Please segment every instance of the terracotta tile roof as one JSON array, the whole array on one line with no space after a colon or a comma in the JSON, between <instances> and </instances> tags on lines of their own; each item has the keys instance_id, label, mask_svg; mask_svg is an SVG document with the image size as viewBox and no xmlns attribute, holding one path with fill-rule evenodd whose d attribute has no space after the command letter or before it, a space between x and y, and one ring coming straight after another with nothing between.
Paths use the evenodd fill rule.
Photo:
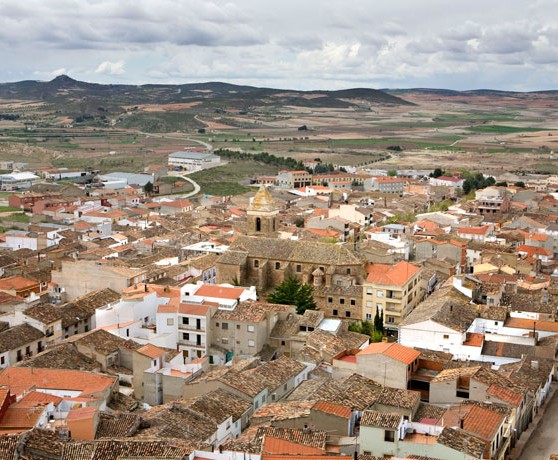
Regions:
<instances>
[{"instance_id":1,"label":"terracotta tile roof","mask_svg":"<svg viewBox=\"0 0 558 460\"><path fill-rule=\"evenodd\" d=\"M313 410L349 419L352 412L350 407L346 406L325 401L317 401L312 408Z\"/></svg>"},{"instance_id":2,"label":"terracotta tile roof","mask_svg":"<svg viewBox=\"0 0 558 460\"><path fill-rule=\"evenodd\" d=\"M9 386L13 394L20 395L32 387L55 390L62 389L80 391L80 396L88 396L92 394L100 393L113 386L117 377L71 370L11 367L5 369L0 372L0 385Z\"/></svg>"},{"instance_id":3,"label":"terracotta tile roof","mask_svg":"<svg viewBox=\"0 0 558 460\"><path fill-rule=\"evenodd\" d=\"M217 310L212 319L214 321L234 321L250 323L258 323L264 321L267 314L276 311L284 311L293 307L262 302L247 301L238 303L233 310L227 310L221 309Z\"/></svg>"},{"instance_id":4,"label":"terracotta tile roof","mask_svg":"<svg viewBox=\"0 0 558 460\"><path fill-rule=\"evenodd\" d=\"M358 353L357 355L381 354L406 364L410 364L416 360L420 356L420 352L412 348L401 345L399 343L377 342L369 345Z\"/></svg>"},{"instance_id":5,"label":"terracotta tile roof","mask_svg":"<svg viewBox=\"0 0 558 460\"><path fill-rule=\"evenodd\" d=\"M367 426L385 428L394 430L398 428L403 418L402 414L393 413L389 413L381 412L373 410L367 410L363 412L361 420L361 426Z\"/></svg>"},{"instance_id":6,"label":"terracotta tile roof","mask_svg":"<svg viewBox=\"0 0 558 460\"><path fill-rule=\"evenodd\" d=\"M129 437L136 433L141 423L141 418L139 415L122 413L111 414L107 412L101 412L99 424L95 435L95 439L108 438L112 439L117 438Z\"/></svg>"},{"instance_id":7,"label":"terracotta tile roof","mask_svg":"<svg viewBox=\"0 0 558 460\"><path fill-rule=\"evenodd\" d=\"M541 255L542 256L552 256L553 252L541 247L523 244L524 245L521 245L516 248L516 252L520 252L525 253L529 256Z\"/></svg>"},{"instance_id":8,"label":"terracotta tile roof","mask_svg":"<svg viewBox=\"0 0 558 460\"><path fill-rule=\"evenodd\" d=\"M480 226L476 227L461 227L457 229L457 233L459 234L466 235L486 235L489 231L491 227L492 226Z\"/></svg>"},{"instance_id":9,"label":"terracotta tile roof","mask_svg":"<svg viewBox=\"0 0 558 460\"><path fill-rule=\"evenodd\" d=\"M11 276L13 277L4 278L0 279L0 290L12 290L31 289L39 286L38 281L30 280L26 278L18 276Z\"/></svg>"},{"instance_id":10,"label":"terracotta tile roof","mask_svg":"<svg viewBox=\"0 0 558 460\"><path fill-rule=\"evenodd\" d=\"M151 344L147 344L142 347L137 349L137 352L143 355L151 358L154 359L158 358L164 355L166 352L165 350L161 348Z\"/></svg>"},{"instance_id":11,"label":"terracotta tile roof","mask_svg":"<svg viewBox=\"0 0 558 460\"><path fill-rule=\"evenodd\" d=\"M499 413L480 406L472 406L471 408L463 420L463 429L478 436L483 439L491 442L505 418L502 414Z\"/></svg>"},{"instance_id":12,"label":"terracotta tile roof","mask_svg":"<svg viewBox=\"0 0 558 460\"><path fill-rule=\"evenodd\" d=\"M325 454L325 449L321 449L282 439L278 439L268 435L265 435L262 447L262 454L295 455L299 456L302 455L316 455Z\"/></svg>"},{"instance_id":13,"label":"terracotta tile roof","mask_svg":"<svg viewBox=\"0 0 558 460\"><path fill-rule=\"evenodd\" d=\"M537 330L549 332L554 332L558 333L558 322L548 321L544 321L540 320L536 321L528 319L518 318L508 318L503 325L506 327L531 330Z\"/></svg>"},{"instance_id":14,"label":"terracotta tile roof","mask_svg":"<svg viewBox=\"0 0 558 460\"><path fill-rule=\"evenodd\" d=\"M45 409L44 407L38 407L18 408L10 406L6 411L0 421L0 432L4 431L8 431L12 432L29 430L35 426L39 420Z\"/></svg>"},{"instance_id":15,"label":"terracotta tile roof","mask_svg":"<svg viewBox=\"0 0 558 460\"><path fill-rule=\"evenodd\" d=\"M90 406L87 407L72 408L69 412L66 419L71 421L74 420L85 420L93 418L95 413L100 409L96 406Z\"/></svg>"},{"instance_id":16,"label":"terracotta tile roof","mask_svg":"<svg viewBox=\"0 0 558 460\"><path fill-rule=\"evenodd\" d=\"M297 418L308 417L312 408L315 404L315 400L307 401L301 401L296 400L292 401L283 401L266 404L261 407L251 416L251 420L264 420L275 421L292 419Z\"/></svg>"},{"instance_id":17,"label":"terracotta tile roof","mask_svg":"<svg viewBox=\"0 0 558 460\"><path fill-rule=\"evenodd\" d=\"M52 402L56 407L61 401L62 403L63 398L50 394L33 390L29 392L21 399L10 407L28 408L46 405Z\"/></svg>"},{"instance_id":18,"label":"terracotta tile roof","mask_svg":"<svg viewBox=\"0 0 558 460\"><path fill-rule=\"evenodd\" d=\"M63 343L49 348L27 360L17 363L17 367L30 367L54 369L78 370L93 371L100 370L100 364L91 358L79 352L72 343Z\"/></svg>"},{"instance_id":19,"label":"terracotta tile roof","mask_svg":"<svg viewBox=\"0 0 558 460\"><path fill-rule=\"evenodd\" d=\"M486 393L499 399L510 404L515 406L519 406L523 399L523 394L519 393L502 386L494 384L487 389Z\"/></svg>"},{"instance_id":20,"label":"terracotta tile roof","mask_svg":"<svg viewBox=\"0 0 558 460\"><path fill-rule=\"evenodd\" d=\"M245 413L251 409L252 404L244 399L221 389L217 389L202 396L189 400L183 401L183 404L192 411L208 418L218 424L222 423L230 417L234 422L241 418Z\"/></svg>"},{"instance_id":21,"label":"terracotta tile roof","mask_svg":"<svg viewBox=\"0 0 558 460\"><path fill-rule=\"evenodd\" d=\"M196 296L209 297L228 299L235 300L239 298L244 291L244 288L239 287L235 287L217 286L215 285L203 284L195 293Z\"/></svg>"},{"instance_id":22,"label":"terracotta tile roof","mask_svg":"<svg viewBox=\"0 0 558 460\"><path fill-rule=\"evenodd\" d=\"M4 353L10 350L14 350L37 341L44 337L44 334L39 330L26 323L12 327L4 331L0 332L0 353ZM36 351L34 348L32 352Z\"/></svg>"},{"instance_id":23,"label":"terracotta tile roof","mask_svg":"<svg viewBox=\"0 0 558 460\"><path fill-rule=\"evenodd\" d=\"M414 275L420 271L420 268L405 261L402 261L394 265L380 264L370 264L366 266L367 274L366 281L373 283L387 285L402 286L411 279Z\"/></svg>"},{"instance_id":24,"label":"terracotta tile roof","mask_svg":"<svg viewBox=\"0 0 558 460\"><path fill-rule=\"evenodd\" d=\"M462 429L445 427L437 438L437 443L458 451L459 452L463 452L475 458L483 458L484 452L486 444L477 437L468 433Z\"/></svg>"}]
</instances>

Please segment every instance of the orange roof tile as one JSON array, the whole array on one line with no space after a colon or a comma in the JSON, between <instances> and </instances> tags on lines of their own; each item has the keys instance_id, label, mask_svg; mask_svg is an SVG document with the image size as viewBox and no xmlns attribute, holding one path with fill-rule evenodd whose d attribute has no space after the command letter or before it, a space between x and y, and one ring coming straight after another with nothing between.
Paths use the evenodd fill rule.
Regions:
<instances>
[{"instance_id":1,"label":"orange roof tile","mask_svg":"<svg viewBox=\"0 0 558 460\"><path fill-rule=\"evenodd\" d=\"M63 401L63 398L47 393L35 391L33 390L28 393L20 400L16 403L10 407L28 408L46 405L52 402L54 405L58 405L59 403Z\"/></svg>"},{"instance_id":2,"label":"orange roof tile","mask_svg":"<svg viewBox=\"0 0 558 460\"><path fill-rule=\"evenodd\" d=\"M509 318L504 323L505 327L509 327L513 328L524 329L531 331L536 330L551 332L558 332L558 322L550 321L534 320L519 318Z\"/></svg>"},{"instance_id":3,"label":"orange roof tile","mask_svg":"<svg viewBox=\"0 0 558 460\"><path fill-rule=\"evenodd\" d=\"M457 229L458 234L462 234L481 235L485 235L489 232L490 226L480 226L478 227L462 227Z\"/></svg>"},{"instance_id":4,"label":"orange roof tile","mask_svg":"<svg viewBox=\"0 0 558 460\"><path fill-rule=\"evenodd\" d=\"M202 304L197 304L181 303L178 308L178 312L182 314L197 316L206 316L210 306L206 303Z\"/></svg>"},{"instance_id":5,"label":"orange roof tile","mask_svg":"<svg viewBox=\"0 0 558 460\"><path fill-rule=\"evenodd\" d=\"M308 455L324 453L326 452L322 449L306 445L272 437L265 435L262 447L262 453L266 453L279 455L284 454L288 454L300 456L301 455Z\"/></svg>"},{"instance_id":6,"label":"orange roof tile","mask_svg":"<svg viewBox=\"0 0 558 460\"><path fill-rule=\"evenodd\" d=\"M8 386L13 394L18 396L23 394L27 390L33 387L40 389L56 390L61 389L76 391L81 391L80 396L87 396L104 391L115 383L117 377L104 375L81 371L69 370L36 368L24 367L10 367L0 371L0 385Z\"/></svg>"},{"instance_id":7,"label":"orange roof tile","mask_svg":"<svg viewBox=\"0 0 558 460\"><path fill-rule=\"evenodd\" d=\"M369 264L366 268L368 276L367 277L367 281L378 284L389 285L402 286L411 279L414 275L420 271L420 268L405 261L401 261L394 265L382 264Z\"/></svg>"},{"instance_id":8,"label":"orange roof tile","mask_svg":"<svg viewBox=\"0 0 558 460\"><path fill-rule=\"evenodd\" d=\"M99 407L94 406L85 407L75 408L71 409L68 414L66 420L78 420L89 419L93 418Z\"/></svg>"},{"instance_id":9,"label":"orange roof tile","mask_svg":"<svg viewBox=\"0 0 558 460\"><path fill-rule=\"evenodd\" d=\"M516 406L520 405L523 399L523 395L520 394L499 385L493 384L487 389L486 393L508 403Z\"/></svg>"},{"instance_id":10,"label":"orange roof tile","mask_svg":"<svg viewBox=\"0 0 558 460\"><path fill-rule=\"evenodd\" d=\"M522 244L524 245L521 245L516 248L516 252L523 252L532 257L536 255L550 256L554 255L552 254L554 253L544 248L530 245Z\"/></svg>"},{"instance_id":11,"label":"orange roof tile","mask_svg":"<svg viewBox=\"0 0 558 460\"><path fill-rule=\"evenodd\" d=\"M235 300L239 298L244 291L244 288L238 287L229 287L204 284L195 292L196 296L206 297L210 297L226 299Z\"/></svg>"},{"instance_id":12,"label":"orange roof tile","mask_svg":"<svg viewBox=\"0 0 558 460\"><path fill-rule=\"evenodd\" d=\"M155 359L165 354L165 350L154 345L150 344L147 344L137 350L137 352L145 356Z\"/></svg>"},{"instance_id":13,"label":"orange roof tile","mask_svg":"<svg viewBox=\"0 0 558 460\"><path fill-rule=\"evenodd\" d=\"M15 428L23 431L33 428L38 421L45 409L44 407L20 408L9 407L4 414L0 422L0 431L9 430L13 432Z\"/></svg>"},{"instance_id":14,"label":"orange roof tile","mask_svg":"<svg viewBox=\"0 0 558 460\"><path fill-rule=\"evenodd\" d=\"M548 239L548 235L540 233L532 233L534 234L529 234L528 238L533 241L547 241Z\"/></svg>"},{"instance_id":15,"label":"orange roof tile","mask_svg":"<svg viewBox=\"0 0 558 460\"><path fill-rule=\"evenodd\" d=\"M36 281L30 280L26 278L17 276L12 276L12 277L0 279L0 289L5 290L9 290L13 289L17 290L24 289L28 289L39 286L39 283Z\"/></svg>"},{"instance_id":16,"label":"orange roof tile","mask_svg":"<svg viewBox=\"0 0 558 460\"><path fill-rule=\"evenodd\" d=\"M497 431L505 419L505 416L499 413L483 407L473 405L463 420L463 429L469 432L477 435L482 439L486 441L492 441Z\"/></svg>"},{"instance_id":17,"label":"orange roof tile","mask_svg":"<svg viewBox=\"0 0 558 460\"><path fill-rule=\"evenodd\" d=\"M377 342L369 345L358 353L357 356L361 355L376 354L382 354L391 358L407 364L411 364L416 359L420 356L420 352L412 348L401 345L397 343Z\"/></svg>"},{"instance_id":18,"label":"orange roof tile","mask_svg":"<svg viewBox=\"0 0 558 460\"><path fill-rule=\"evenodd\" d=\"M339 404L327 402L328 401L318 401L311 409L329 414L338 416L349 419L352 412L350 407Z\"/></svg>"},{"instance_id":19,"label":"orange roof tile","mask_svg":"<svg viewBox=\"0 0 558 460\"><path fill-rule=\"evenodd\" d=\"M483 341L484 343L484 338L483 334L477 333L468 333L466 337L466 341L462 345L477 347L482 347Z\"/></svg>"}]
</instances>

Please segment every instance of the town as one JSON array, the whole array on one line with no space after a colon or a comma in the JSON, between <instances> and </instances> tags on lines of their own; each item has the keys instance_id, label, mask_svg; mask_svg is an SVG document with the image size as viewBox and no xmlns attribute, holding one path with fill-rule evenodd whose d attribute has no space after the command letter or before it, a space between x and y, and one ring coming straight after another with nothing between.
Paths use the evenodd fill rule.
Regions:
<instances>
[{"instance_id":1,"label":"town","mask_svg":"<svg viewBox=\"0 0 558 460\"><path fill-rule=\"evenodd\" d=\"M216 168L228 160L227 153L206 146L168 153L166 164L151 165L137 173L65 168L26 169L27 165L4 161L0 184L5 201L0 242L0 458L69 459L181 459L324 460L339 456L360 459L517 459L542 420L556 388L558 337L558 176L547 174L487 174L455 168L378 170L382 163L358 167L324 164L318 157L270 175L255 175L244 194L222 196L203 194L191 174Z\"/></svg>"}]
</instances>

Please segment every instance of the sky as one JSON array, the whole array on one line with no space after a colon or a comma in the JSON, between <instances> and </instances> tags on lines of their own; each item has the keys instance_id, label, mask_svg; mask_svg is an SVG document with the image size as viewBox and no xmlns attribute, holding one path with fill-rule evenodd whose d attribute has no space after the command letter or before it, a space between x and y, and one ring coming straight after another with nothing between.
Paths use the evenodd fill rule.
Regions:
<instances>
[{"instance_id":1,"label":"sky","mask_svg":"<svg viewBox=\"0 0 558 460\"><path fill-rule=\"evenodd\" d=\"M464 90L485 88L522 91L558 89L558 0L221 0L0 0L0 81L49 80L62 73L82 81L129 84L222 81L236 84L306 90L354 88L405 88L422 87Z\"/></svg>"}]
</instances>

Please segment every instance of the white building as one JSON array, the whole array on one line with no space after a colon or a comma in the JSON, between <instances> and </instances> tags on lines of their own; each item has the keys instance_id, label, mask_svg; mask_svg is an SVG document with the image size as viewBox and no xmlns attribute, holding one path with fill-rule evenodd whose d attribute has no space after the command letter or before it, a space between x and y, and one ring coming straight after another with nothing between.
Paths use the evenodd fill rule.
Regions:
<instances>
[{"instance_id":1,"label":"white building","mask_svg":"<svg viewBox=\"0 0 558 460\"><path fill-rule=\"evenodd\" d=\"M0 187L2 191L9 191L29 188L39 181L39 177L34 174L30 172L15 172L8 174L0 174Z\"/></svg>"},{"instance_id":2,"label":"white building","mask_svg":"<svg viewBox=\"0 0 558 460\"><path fill-rule=\"evenodd\" d=\"M181 168L187 171L196 171L217 166L220 164L220 157L209 153L187 152L175 152L168 155L168 166L175 168Z\"/></svg>"}]
</instances>

